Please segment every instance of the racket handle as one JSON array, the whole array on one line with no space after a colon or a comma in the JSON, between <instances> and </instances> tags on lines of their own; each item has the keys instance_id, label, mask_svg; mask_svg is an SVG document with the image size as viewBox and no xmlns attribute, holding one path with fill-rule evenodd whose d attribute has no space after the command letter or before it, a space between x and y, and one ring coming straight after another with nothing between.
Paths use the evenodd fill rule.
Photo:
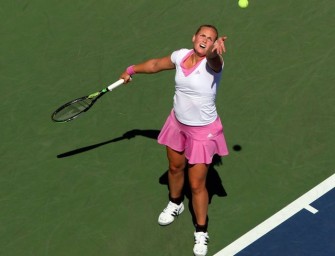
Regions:
<instances>
[{"instance_id":1,"label":"racket handle","mask_svg":"<svg viewBox=\"0 0 335 256\"><path fill-rule=\"evenodd\" d=\"M115 82L107 87L108 91L110 91L124 83L124 80L123 79L119 79L119 80Z\"/></svg>"}]
</instances>

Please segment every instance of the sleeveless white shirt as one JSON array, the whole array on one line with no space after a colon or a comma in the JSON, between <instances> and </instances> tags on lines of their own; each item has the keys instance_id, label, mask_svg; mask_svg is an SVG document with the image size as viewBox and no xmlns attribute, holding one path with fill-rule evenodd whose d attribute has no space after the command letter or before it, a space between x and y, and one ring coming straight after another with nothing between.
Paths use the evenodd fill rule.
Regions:
<instances>
[{"instance_id":1,"label":"sleeveless white shirt","mask_svg":"<svg viewBox=\"0 0 335 256\"><path fill-rule=\"evenodd\" d=\"M174 110L177 120L186 125L195 126L203 126L211 123L216 120L218 114L217 113L215 102L217 88L221 78L222 70L218 74L207 65L207 59L205 58L198 62L196 66L190 69L183 68L183 63L193 52L193 50L187 49L180 49L172 53L171 58L176 67L175 83Z\"/></svg>"}]
</instances>

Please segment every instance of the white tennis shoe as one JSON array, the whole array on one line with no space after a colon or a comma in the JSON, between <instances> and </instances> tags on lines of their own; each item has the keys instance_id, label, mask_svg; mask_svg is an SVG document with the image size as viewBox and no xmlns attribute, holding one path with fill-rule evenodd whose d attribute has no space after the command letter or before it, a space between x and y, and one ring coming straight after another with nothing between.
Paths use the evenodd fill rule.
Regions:
<instances>
[{"instance_id":1,"label":"white tennis shoe","mask_svg":"<svg viewBox=\"0 0 335 256\"><path fill-rule=\"evenodd\" d=\"M206 233L202 232L195 232L194 234L195 244L193 250L195 256L204 256L206 255L208 250L207 245L209 241L209 237L207 231Z\"/></svg>"},{"instance_id":2,"label":"white tennis shoe","mask_svg":"<svg viewBox=\"0 0 335 256\"><path fill-rule=\"evenodd\" d=\"M167 225L168 225L174 221L177 216L181 214L184 210L184 204L182 203L179 205L176 204L170 201L169 202L166 208L163 210L159 216L158 221L159 224L164 226Z\"/></svg>"}]
</instances>

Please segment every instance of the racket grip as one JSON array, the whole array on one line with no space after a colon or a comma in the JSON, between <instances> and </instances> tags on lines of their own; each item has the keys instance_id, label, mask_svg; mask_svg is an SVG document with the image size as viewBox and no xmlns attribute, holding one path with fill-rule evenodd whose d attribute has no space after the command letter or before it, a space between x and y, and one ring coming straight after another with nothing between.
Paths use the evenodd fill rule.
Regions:
<instances>
[{"instance_id":1,"label":"racket grip","mask_svg":"<svg viewBox=\"0 0 335 256\"><path fill-rule=\"evenodd\" d=\"M108 91L110 91L124 83L124 79L119 79L119 80L115 82L107 87Z\"/></svg>"}]
</instances>

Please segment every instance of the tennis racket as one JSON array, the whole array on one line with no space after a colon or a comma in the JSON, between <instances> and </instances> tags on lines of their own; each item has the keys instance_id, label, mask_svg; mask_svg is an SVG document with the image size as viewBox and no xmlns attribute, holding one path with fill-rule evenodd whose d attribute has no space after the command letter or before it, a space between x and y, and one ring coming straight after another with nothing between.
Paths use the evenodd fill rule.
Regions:
<instances>
[{"instance_id":1,"label":"tennis racket","mask_svg":"<svg viewBox=\"0 0 335 256\"><path fill-rule=\"evenodd\" d=\"M125 80L121 79L98 92L96 92L87 96L75 99L65 104L60 107L53 113L51 117L54 122L56 122L61 123L70 121L76 118L81 114L89 110L98 99L108 92L112 91L115 88L122 84Z\"/></svg>"}]
</instances>

